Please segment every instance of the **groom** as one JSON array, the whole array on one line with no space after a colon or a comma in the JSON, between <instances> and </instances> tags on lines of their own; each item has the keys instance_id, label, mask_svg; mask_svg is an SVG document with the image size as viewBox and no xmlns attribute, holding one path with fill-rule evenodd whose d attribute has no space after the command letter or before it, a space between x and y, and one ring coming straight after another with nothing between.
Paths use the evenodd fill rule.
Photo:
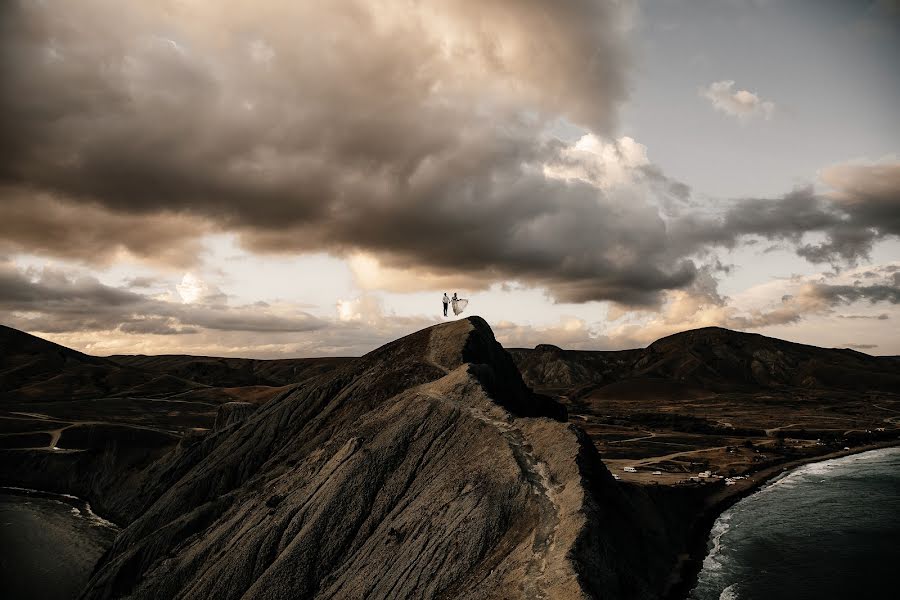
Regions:
<instances>
[{"instance_id":1,"label":"groom","mask_svg":"<svg viewBox=\"0 0 900 600\"><path fill-rule=\"evenodd\" d=\"M446 293L446 291L443 296L442 303L443 301L443 313L446 318L448 315L448 307L450 300Z\"/></svg>"}]
</instances>

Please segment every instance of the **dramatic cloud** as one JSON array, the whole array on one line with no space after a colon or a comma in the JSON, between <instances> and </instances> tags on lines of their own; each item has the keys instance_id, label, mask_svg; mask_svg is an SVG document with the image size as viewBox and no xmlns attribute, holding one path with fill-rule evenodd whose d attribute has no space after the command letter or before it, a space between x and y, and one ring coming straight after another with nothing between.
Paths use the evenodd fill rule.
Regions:
<instances>
[{"instance_id":1,"label":"dramatic cloud","mask_svg":"<svg viewBox=\"0 0 900 600\"><path fill-rule=\"evenodd\" d=\"M795 325L812 317L835 317L839 319L860 319L885 320L891 318L885 314L857 315L843 316L835 311L845 306L896 307L900 302L900 282L894 279L896 265L886 265L872 268L879 280L871 284L827 283L819 276L809 277L796 277L790 280L773 280L743 293L741 298L725 298L719 294L710 268L702 269L691 288L669 292L666 301L659 311L642 318L630 316L604 333L619 345L628 340L637 345L649 343L663 336L698 327L717 326L740 330L757 330L786 325ZM857 274L846 273L838 278L851 282Z\"/></svg>"},{"instance_id":2,"label":"dramatic cloud","mask_svg":"<svg viewBox=\"0 0 900 600\"><path fill-rule=\"evenodd\" d=\"M547 133L562 119L602 135L612 131L617 107L625 97L623 17L616 3L579 0L556 3L552 12L540 1L424 2L394 5L346 1L323 3L264 2L250 7L238 2L128 4L91 0L76 6L65 3L8 3L3 20L0 125L6 133L0 151L0 174L10 195L46 194L69 214L20 217L35 231L62 227L92 230L93 251L81 250L80 238L42 248L47 253L98 261L100 245L162 260L159 247L168 247L179 264L192 233L172 227L161 245L135 242L141 228L124 226L129 218L147 217L150 224L165 215L185 215L216 228L238 232L245 247L262 252L328 251L342 255L364 253L386 268L438 277L465 272L476 285L507 278L547 287L561 300L612 299L637 305L656 302L660 290L684 286L693 278L693 263L668 251L663 221L645 199L610 194L590 183L545 176L543 167L571 160L568 148ZM8 232L5 238L25 248L40 235ZM123 220L119 230L94 224L109 219ZM73 214L74 207L89 206L99 214Z\"/></svg>"},{"instance_id":3,"label":"dramatic cloud","mask_svg":"<svg viewBox=\"0 0 900 600\"><path fill-rule=\"evenodd\" d=\"M196 299L199 303L187 304L172 298L145 295L126 289L108 286L89 276L72 277L54 269L22 270L8 263L0 263L0 310L5 314L4 323L24 330L51 333L118 330L124 333L141 334L194 334L198 328L221 331L270 332L303 332L316 330L325 326L324 322L291 306L281 312L275 307L251 306L231 307L224 304L222 294L214 292Z\"/></svg>"},{"instance_id":4,"label":"dramatic cloud","mask_svg":"<svg viewBox=\"0 0 900 600\"><path fill-rule=\"evenodd\" d=\"M746 120L754 117L771 118L775 109L775 104L770 101L765 101L756 94L745 90L734 91L735 81L731 80L720 80L700 90L700 95L709 100L715 109L741 120Z\"/></svg>"},{"instance_id":5,"label":"dramatic cloud","mask_svg":"<svg viewBox=\"0 0 900 600\"><path fill-rule=\"evenodd\" d=\"M132 289L109 286L89 276L63 274L62 270L20 267L0 262L0 309L4 323L95 354L130 353L187 353L268 358L290 356L359 355L387 342L440 321L438 316L398 315L377 295L366 294L337 302L332 316L311 316L297 305L274 302L235 306L214 286L195 277L185 278L199 291L194 302L185 303L172 283L137 281ZM896 264L876 265L836 275L799 277L770 281L729 299L718 292L715 276L724 267L714 261L699 268L693 282L684 289L668 291L659 310L617 311L612 306L603 320L588 321L584 316L562 315L555 321L531 324L498 319L491 321L498 339L507 347L531 347L542 342L575 349L610 349L642 346L666 335L694 327L721 326L734 329L766 331L785 326L797 328L809 322L827 323L835 338L832 344L844 346L861 327L886 333L867 337L866 342L879 342L879 348L893 348L883 322L896 318L900 307L900 270Z\"/></svg>"},{"instance_id":6,"label":"dramatic cloud","mask_svg":"<svg viewBox=\"0 0 900 600\"><path fill-rule=\"evenodd\" d=\"M544 173L551 178L567 180L579 180L590 183L596 187L606 190L625 184L633 184L642 173L639 169L650 165L645 146L626 136L612 142L606 142L591 133L582 137L572 146L563 147L555 162L545 166Z\"/></svg>"},{"instance_id":7,"label":"dramatic cloud","mask_svg":"<svg viewBox=\"0 0 900 600\"><path fill-rule=\"evenodd\" d=\"M569 349L582 349L591 350L610 347L611 341L583 319L571 316L562 318L557 323L544 327L518 324L506 321L493 324L493 329L498 340L507 348L531 348L539 344L550 344Z\"/></svg>"},{"instance_id":8,"label":"dramatic cloud","mask_svg":"<svg viewBox=\"0 0 900 600\"><path fill-rule=\"evenodd\" d=\"M820 178L833 189L831 197L837 206L852 218L853 224L876 228L885 233L900 235L900 161L895 159L874 164L848 164L832 166L823 170Z\"/></svg>"},{"instance_id":9,"label":"dramatic cloud","mask_svg":"<svg viewBox=\"0 0 900 600\"><path fill-rule=\"evenodd\" d=\"M106 267L128 258L189 273L162 296L153 280L132 280L124 289L54 271L0 270L0 308L22 329L74 336L82 333L117 345L113 334L156 351L196 348L208 353L264 355L358 353L434 321L391 314L372 291L484 290L501 281L541 288L556 302L612 301L611 316L636 308L641 318L617 320L619 330L605 331L580 316L549 325L500 324L497 335L509 343L552 341L572 347L637 343L682 328L707 324L752 328L797 323L808 315L830 315L840 305L896 304L896 277L859 275L867 283L806 281L776 304L735 308L718 292L719 250L764 240L843 270L871 256L876 242L900 234L900 162L835 165L819 174L827 189L810 185L779 197L700 202L650 160L646 146L617 130L616 111L625 99L627 4L612 0L566 0L549 4L536 0L471 0L392 3L337 0L330 2L165 0L143 3L88 0L77 3L5 1L0 17L0 253L51 256ZM204 272L204 236L233 233L250 252L290 254L322 252L346 259L357 288L337 303L334 319L309 315L297 304L232 306L221 292L191 274ZM702 90L716 109L742 120L772 117L774 104L722 80ZM250 334L265 332L265 348Z\"/></svg>"},{"instance_id":10,"label":"dramatic cloud","mask_svg":"<svg viewBox=\"0 0 900 600\"><path fill-rule=\"evenodd\" d=\"M669 223L668 230L674 244L681 244L682 253L700 252L718 246L732 248L753 236L789 242L799 255L813 263L829 263L837 268L843 265L855 266L859 260L867 259L875 243L886 238L900 236L900 161L871 164L853 164L833 166L822 171L821 178L831 189L820 194L811 185L795 190L777 199L745 199L727 203L718 216L700 212L685 214ZM822 241L809 241L807 234L820 235Z\"/></svg>"},{"instance_id":11,"label":"dramatic cloud","mask_svg":"<svg viewBox=\"0 0 900 600\"><path fill-rule=\"evenodd\" d=\"M201 249L199 237L210 228L199 218L163 211L146 215L112 212L94 203L64 200L44 192L39 192L26 185L21 187L0 186L0 251L15 251L66 257L98 265L109 265L122 258L136 258L157 265L173 267L185 267L197 262Z\"/></svg>"},{"instance_id":12,"label":"dramatic cloud","mask_svg":"<svg viewBox=\"0 0 900 600\"><path fill-rule=\"evenodd\" d=\"M269 358L308 356L358 356L390 341L436 323L438 319L425 317L401 317L386 311L378 298L367 296L339 303L334 318L314 317L295 304L257 302L251 305L231 306L217 288L193 276L185 278L200 292L187 304L174 286L162 293L143 293L145 281L136 282L142 292L107 285L88 275L71 276L55 269L22 268L0 260L0 312L3 324L25 330L86 352L101 355L121 353L189 353L205 355Z\"/></svg>"}]
</instances>

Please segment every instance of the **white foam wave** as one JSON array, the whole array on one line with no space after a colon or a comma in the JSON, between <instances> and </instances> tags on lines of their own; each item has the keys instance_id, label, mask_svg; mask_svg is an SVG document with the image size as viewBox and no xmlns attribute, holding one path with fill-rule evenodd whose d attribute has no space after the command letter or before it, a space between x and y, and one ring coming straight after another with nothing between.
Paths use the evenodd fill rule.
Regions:
<instances>
[{"instance_id":1,"label":"white foam wave","mask_svg":"<svg viewBox=\"0 0 900 600\"><path fill-rule=\"evenodd\" d=\"M76 496L68 494L46 492L30 488L26 488L13 486L0 486L0 491L4 490L8 490L30 494L39 494L45 497L58 497L76 501L82 506L73 506L71 510L73 515L83 518L89 521L95 526L106 527L115 529L119 529L118 525L107 520L94 513L88 502ZM31 503L26 501L26 505Z\"/></svg>"},{"instance_id":2,"label":"white foam wave","mask_svg":"<svg viewBox=\"0 0 900 600\"><path fill-rule=\"evenodd\" d=\"M832 460L805 465L796 470L794 474L797 476L808 475L816 476L825 475L833 471L842 465Z\"/></svg>"},{"instance_id":3,"label":"white foam wave","mask_svg":"<svg viewBox=\"0 0 900 600\"><path fill-rule=\"evenodd\" d=\"M96 526L106 527L114 529L120 529L117 525L101 517L92 511L90 504L84 501L84 510L85 512L84 516Z\"/></svg>"},{"instance_id":4,"label":"white foam wave","mask_svg":"<svg viewBox=\"0 0 900 600\"><path fill-rule=\"evenodd\" d=\"M823 478L834 471L858 462L866 462L880 459L900 451L897 447L890 447L872 450L856 454L829 459L800 466L790 471L785 472L773 479L760 489L756 494L763 494L774 488L790 489L806 481L815 478L817 483L825 482Z\"/></svg>"},{"instance_id":5,"label":"white foam wave","mask_svg":"<svg viewBox=\"0 0 900 600\"><path fill-rule=\"evenodd\" d=\"M723 554L725 547L722 537L730 530L730 521L733 515L732 511L726 511L716 520L710 533L712 546L704 560L703 568L709 571L718 571L722 569L722 562L720 558Z\"/></svg>"},{"instance_id":6,"label":"white foam wave","mask_svg":"<svg viewBox=\"0 0 900 600\"><path fill-rule=\"evenodd\" d=\"M737 590L737 583L730 585L723 589L719 597L719 600L739 600L739 596Z\"/></svg>"}]
</instances>

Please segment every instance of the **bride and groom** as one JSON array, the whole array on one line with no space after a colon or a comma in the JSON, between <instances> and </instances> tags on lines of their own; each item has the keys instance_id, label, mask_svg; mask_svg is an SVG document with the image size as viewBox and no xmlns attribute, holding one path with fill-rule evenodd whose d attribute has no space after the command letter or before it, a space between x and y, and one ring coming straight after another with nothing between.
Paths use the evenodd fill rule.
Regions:
<instances>
[{"instance_id":1,"label":"bride and groom","mask_svg":"<svg viewBox=\"0 0 900 600\"><path fill-rule=\"evenodd\" d=\"M464 311L468 303L468 299L461 299L457 297L457 293L455 291L451 300L447 295L445 291L442 299L443 307L443 313L445 317L448 316L448 305L452 305L454 315L458 315Z\"/></svg>"}]
</instances>

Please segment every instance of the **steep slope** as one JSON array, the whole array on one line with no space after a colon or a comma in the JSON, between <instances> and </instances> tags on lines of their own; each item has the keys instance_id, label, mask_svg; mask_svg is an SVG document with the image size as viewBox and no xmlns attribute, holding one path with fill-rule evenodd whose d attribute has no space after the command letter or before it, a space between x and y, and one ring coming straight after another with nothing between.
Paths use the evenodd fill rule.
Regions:
<instances>
[{"instance_id":1,"label":"steep slope","mask_svg":"<svg viewBox=\"0 0 900 600\"><path fill-rule=\"evenodd\" d=\"M82 598L261 598L530 598L645 597L660 586L659 576L668 573L652 527L638 525L628 499L613 481L592 446L578 430L562 422L565 413L550 399L535 395L522 383L513 363L482 319L474 317L417 332L334 370L311 379L254 412L234 413L222 429L188 444L155 465L135 497L136 517L101 561Z\"/></svg>"},{"instance_id":2,"label":"steep slope","mask_svg":"<svg viewBox=\"0 0 900 600\"><path fill-rule=\"evenodd\" d=\"M587 351L565 350L551 344L541 344L532 349L515 348L509 350L526 383L533 387L541 389L564 389L568 390L591 384L603 384L619 380L629 373L635 361L641 356L642 350L606 351Z\"/></svg>"}]
</instances>

